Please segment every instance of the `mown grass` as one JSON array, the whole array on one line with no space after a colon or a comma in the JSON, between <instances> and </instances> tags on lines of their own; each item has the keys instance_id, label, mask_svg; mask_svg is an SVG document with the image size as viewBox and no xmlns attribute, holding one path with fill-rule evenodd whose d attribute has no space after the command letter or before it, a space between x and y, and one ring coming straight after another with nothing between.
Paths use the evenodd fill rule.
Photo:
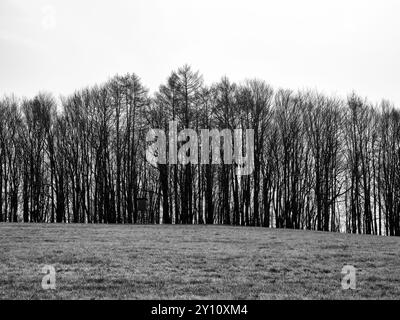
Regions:
<instances>
[{"instance_id":1,"label":"mown grass","mask_svg":"<svg viewBox=\"0 0 400 320\"><path fill-rule=\"evenodd\" d=\"M286 230L216 226L149 226L10 224L0 224L0 299L373 299L400 299L400 239L396 238ZM341 289L341 268L347 264L357 267L357 290L346 291ZM41 270L44 265L53 265L56 270L56 290L43 290L41 286L42 277Z\"/></svg>"}]
</instances>

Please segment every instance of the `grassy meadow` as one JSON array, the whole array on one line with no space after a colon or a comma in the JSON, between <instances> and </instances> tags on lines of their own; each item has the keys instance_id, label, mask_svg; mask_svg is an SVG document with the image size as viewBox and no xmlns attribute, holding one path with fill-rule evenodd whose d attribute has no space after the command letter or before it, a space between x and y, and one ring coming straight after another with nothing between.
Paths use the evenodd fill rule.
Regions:
<instances>
[{"instance_id":1,"label":"grassy meadow","mask_svg":"<svg viewBox=\"0 0 400 320\"><path fill-rule=\"evenodd\" d=\"M400 238L244 227L208 226L196 226L88 225L7 224L0 224L0 299L400 299ZM341 290L342 266L351 264L357 269L356 280L356 290ZM56 290L43 290L41 284L43 276L41 272L44 265L53 265L56 271Z\"/></svg>"}]
</instances>

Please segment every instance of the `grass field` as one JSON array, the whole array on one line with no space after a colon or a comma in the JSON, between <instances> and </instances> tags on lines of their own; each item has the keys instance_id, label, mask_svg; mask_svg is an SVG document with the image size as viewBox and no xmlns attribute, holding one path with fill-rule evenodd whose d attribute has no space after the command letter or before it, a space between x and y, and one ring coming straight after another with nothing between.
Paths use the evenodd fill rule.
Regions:
<instances>
[{"instance_id":1,"label":"grass field","mask_svg":"<svg viewBox=\"0 0 400 320\"><path fill-rule=\"evenodd\" d=\"M216 226L165 226L61 225L0 224L0 299L188 299L350 299L379 298L400 299L400 239L396 238L271 229ZM341 290L341 268L347 264L357 267L357 290ZM56 290L43 290L41 284L43 276L40 271L44 265L53 265L56 270Z\"/></svg>"}]
</instances>

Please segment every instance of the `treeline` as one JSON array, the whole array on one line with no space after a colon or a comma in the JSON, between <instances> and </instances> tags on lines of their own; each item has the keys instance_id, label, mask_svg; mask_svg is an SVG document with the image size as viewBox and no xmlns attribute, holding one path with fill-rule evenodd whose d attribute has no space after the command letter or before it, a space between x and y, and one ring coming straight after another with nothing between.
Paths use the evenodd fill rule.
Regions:
<instances>
[{"instance_id":1,"label":"treeline","mask_svg":"<svg viewBox=\"0 0 400 320\"><path fill-rule=\"evenodd\" d=\"M50 95L41 93L32 99L3 98L0 102L0 222L114 223L219 224L288 228L383 235L400 235L400 113L386 100L375 106L353 93L345 101L315 92L294 92L290 90L275 90L264 81L250 80L238 85L225 78L210 87L204 85L201 75L185 65L172 74L152 97L136 75L116 76L104 84L80 90L58 102ZM168 132L168 122L178 120L178 129L254 129L254 172L247 176L236 176L235 164L206 165L200 164L163 164L153 167L146 160L146 134L150 128L160 128ZM141 198L147 198L147 211L139 210Z\"/></svg>"}]
</instances>

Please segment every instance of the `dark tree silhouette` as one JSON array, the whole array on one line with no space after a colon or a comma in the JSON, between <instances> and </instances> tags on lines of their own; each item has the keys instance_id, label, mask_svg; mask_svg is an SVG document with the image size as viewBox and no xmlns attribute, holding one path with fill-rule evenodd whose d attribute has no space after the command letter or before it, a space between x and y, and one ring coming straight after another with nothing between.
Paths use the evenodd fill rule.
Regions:
<instances>
[{"instance_id":1,"label":"dark tree silhouette","mask_svg":"<svg viewBox=\"0 0 400 320\"><path fill-rule=\"evenodd\" d=\"M248 80L241 84L232 83L227 77L208 87L204 85L202 76L186 65L172 73L152 97L135 74L114 77L105 83L80 90L58 101L49 94L41 93L31 99L5 97L0 100L0 222L92 223L217 224L287 228L400 236L400 112L386 100L375 106L353 93L345 100L311 91L297 92L282 89L275 91L262 80ZM221 135L220 164L210 165L201 162L201 152L198 153L198 163L161 163L154 166L146 160L146 135L149 129L164 129L167 139L166 158L177 152L168 138L171 133L170 121L176 121L178 132L188 127L198 133L199 147L214 145L201 136L202 129L216 130L254 129L254 171L249 175L237 175L239 164L227 162L225 156L234 151L234 146L222 144L228 137ZM145 211L139 204L141 198L147 199ZM178 149L188 141L188 136L177 143ZM186 156L193 155L193 149L187 149ZM210 163L213 155L208 152Z\"/></svg>"}]
</instances>

